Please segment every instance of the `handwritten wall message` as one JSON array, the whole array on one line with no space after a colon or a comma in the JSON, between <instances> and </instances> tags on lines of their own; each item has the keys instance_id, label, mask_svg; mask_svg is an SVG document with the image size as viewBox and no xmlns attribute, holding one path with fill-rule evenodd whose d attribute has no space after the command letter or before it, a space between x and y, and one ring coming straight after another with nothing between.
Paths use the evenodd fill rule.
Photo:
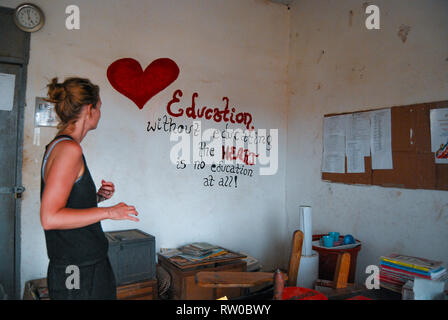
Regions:
<instances>
[{"instance_id":1,"label":"handwritten wall message","mask_svg":"<svg viewBox=\"0 0 448 320\"><path fill-rule=\"evenodd\" d=\"M179 97L182 97L183 93L181 90L176 90L171 101L167 104L167 110L168 114L174 117L179 117L183 115L189 118L195 119L200 118L198 119L205 118L207 121L212 119L216 122L220 122L222 121L240 124L244 124L247 129L253 130L255 126L251 126L252 120L252 114L245 112L236 113L235 107L229 108L229 97L223 97L222 99L225 103L225 107L222 109L210 106L205 106L196 109L196 99L199 96L197 92L193 92L191 106L185 107L185 109L181 106L172 106L180 102Z\"/></svg>"},{"instance_id":2,"label":"handwritten wall message","mask_svg":"<svg viewBox=\"0 0 448 320\"><path fill-rule=\"evenodd\" d=\"M179 98L183 94L181 90L176 90L171 100L167 103L166 108L167 113L156 120L147 122L146 130L148 134L159 132L170 134L170 140L178 143L171 149L171 161L177 170L184 170L190 167L193 171L206 171L206 176L202 178L202 186L207 187L218 187L237 188L241 183L239 177L254 178L254 167L260 157L258 150L264 149L263 156L268 152L272 153L273 138L272 134L266 134L266 130L254 130L252 114L245 112L237 112L235 107L229 108L230 99L223 96L224 103L221 108L209 106L197 107L198 92L193 93L190 105L182 105ZM202 131L201 120L208 120L220 123L225 123L225 129L209 129ZM192 124L178 123L176 118L184 117L194 120ZM237 126L241 124L243 128L231 128L232 124Z\"/></svg>"}]
</instances>

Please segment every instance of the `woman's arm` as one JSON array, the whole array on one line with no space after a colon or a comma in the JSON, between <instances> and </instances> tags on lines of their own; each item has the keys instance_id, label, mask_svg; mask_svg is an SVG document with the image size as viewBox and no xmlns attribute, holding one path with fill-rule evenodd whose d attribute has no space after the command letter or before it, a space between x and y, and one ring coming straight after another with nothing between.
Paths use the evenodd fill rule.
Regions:
<instances>
[{"instance_id":1,"label":"woman's arm","mask_svg":"<svg viewBox=\"0 0 448 320\"><path fill-rule=\"evenodd\" d=\"M130 215L139 215L134 207L121 203L112 207L81 209L77 209L65 208L71 190L83 165L82 156L82 149L76 142L70 141L62 141L53 149L52 154L53 161L49 165L51 166L46 168L45 187L42 197L40 214L41 218L41 224L45 230L62 229L71 229L83 227L97 222L106 219L122 220L123 219L138 221L138 219Z\"/></svg>"}]
</instances>

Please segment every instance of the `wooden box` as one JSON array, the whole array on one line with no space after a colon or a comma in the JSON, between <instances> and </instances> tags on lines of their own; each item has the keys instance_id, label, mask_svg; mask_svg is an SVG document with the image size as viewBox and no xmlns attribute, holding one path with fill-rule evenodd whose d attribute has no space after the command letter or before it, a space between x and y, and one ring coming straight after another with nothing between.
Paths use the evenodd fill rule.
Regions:
<instances>
[{"instance_id":1,"label":"wooden box","mask_svg":"<svg viewBox=\"0 0 448 320\"><path fill-rule=\"evenodd\" d=\"M148 280L135 283L131 284L123 285L117 287L117 300L157 300L158 296L157 279L152 280Z\"/></svg>"},{"instance_id":2,"label":"wooden box","mask_svg":"<svg viewBox=\"0 0 448 320\"><path fill-rule=\"evenodd\" d=\"M192 268L180 269L173 264L166 258L159 254L158 257L158 264L166 270L171 275L171 282L169 290L169 298L175 300L215 300L224 296L231 298L242 296L244 292L242 288L210 288L198 286L195 281L195 276L197 272L202 271L246 271L246 262L242 260L219 262L202 266L197 266Z\"/></svg>"}]
</instances>

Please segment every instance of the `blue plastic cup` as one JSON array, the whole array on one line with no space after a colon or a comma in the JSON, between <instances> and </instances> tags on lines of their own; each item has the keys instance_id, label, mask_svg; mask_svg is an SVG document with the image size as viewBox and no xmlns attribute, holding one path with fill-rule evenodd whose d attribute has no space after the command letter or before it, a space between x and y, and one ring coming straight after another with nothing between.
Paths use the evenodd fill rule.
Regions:
<instances>
[{"instance_id":1,"label":"blue plastic cup","mask_svg":"<svg viewBox=\"0 0 448 320\"><path fill-rule=\"evenodd\" d=\"M339 234L340 236L339 232L329 232L329 236L333 238L334 242L340 241L339 240Z\"/></svg>"},{"instance_id":2,"label":"blue plastic cup","mask_svg":"<svg viewBox=\"0 0 448 320\"><path fill-rule=\"evenodd\" d=\"M325 247L333 247L334 238L331 236L328 235L326 236L321 237L323 238L323 243Z\"/></svg>"},{"instance_id":3,"label":"blue plastic cup","mask_svg":"<svg viewBox=\"0 0 448 320\"><path fill-rule=\"evenodd\" d=\"M344 238L344 244L352 244L356 243L354 238L353 236L349 234L350 235L346 235Z\"/></svg>"}]
</instances>

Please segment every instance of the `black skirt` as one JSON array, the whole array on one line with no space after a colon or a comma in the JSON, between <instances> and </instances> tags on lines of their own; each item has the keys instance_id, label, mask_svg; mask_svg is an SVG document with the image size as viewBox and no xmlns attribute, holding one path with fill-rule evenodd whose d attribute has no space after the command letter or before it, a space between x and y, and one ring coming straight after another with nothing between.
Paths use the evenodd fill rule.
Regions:
<instances>
[{"instance_id":1,"label":"black skirt","mask_svg":"<svg viewBox=\"0 0 448 320\"><path fill-rule=\"evenodd\" d=\"M92 263L85 263L81 265L58 265L50 261L48 268L47 278L49 294L51 300L116 300L116 284L115 277L109 259L105 258L98 262Z\"/></svg>"}]
</instances>

